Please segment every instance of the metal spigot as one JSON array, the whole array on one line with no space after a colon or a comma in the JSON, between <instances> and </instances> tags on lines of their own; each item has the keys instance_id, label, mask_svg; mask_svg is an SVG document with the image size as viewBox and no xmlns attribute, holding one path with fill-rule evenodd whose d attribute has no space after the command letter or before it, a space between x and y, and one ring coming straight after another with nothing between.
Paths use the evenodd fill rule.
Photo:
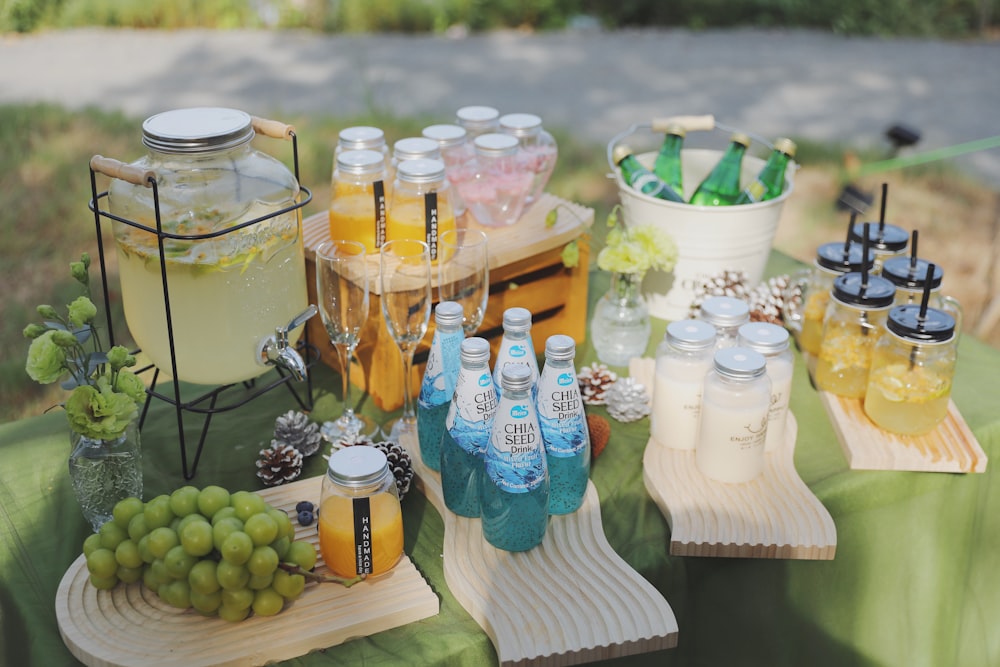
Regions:
<instances>
[{"instance_id":1,"label":"metal spigot","mask_svg":"<svg viewBox=\"0 0 1000 667\"><path fill-rule=\"evenodd\" d=\"M274 335L262 340L259 353L259 359L262 364L269 365L276 365L286 370L298 381L304 380L307 376L307 363L290 344L288 334L291 331L303 325L307 320L318 312L316 305L310 305L306 310L297 315L284 327L276 327Z\"/></svg>"}]
</instances>

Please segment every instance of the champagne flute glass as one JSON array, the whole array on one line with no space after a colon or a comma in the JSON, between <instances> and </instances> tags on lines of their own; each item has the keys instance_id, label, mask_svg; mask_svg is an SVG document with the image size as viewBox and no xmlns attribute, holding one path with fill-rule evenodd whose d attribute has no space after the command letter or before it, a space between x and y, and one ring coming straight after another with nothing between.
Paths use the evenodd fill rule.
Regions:
<instances>
[{"instance_id":1,"label":"champagne flute glass","mask_svg":"<svg viewBox=\"0 0 1000 667\"><path fill-rule=\"evenodd\" d=\"M320 314L329 337L337 352L342 372L344 411L337 420L325 422L321 427L322 437L332 443L354 440L358 435L370 436L377 428L374 422L366 416L355 413L351 396L351 359L369 313L369 293L368 260L364 244L347 240L333 240L322 243L316 250L316 290Z\"/></svg>"},{"instance_id":2,"label":"champagne flute glass","mask_svg":"<svg viewBox=\"0 0 1000 667\"><path fill-rule=\"evenodd\" d=\"M454 301L460 303L463 309L463 329L467 337L473 335L482 323L487 307L489 292L489 261L487 236L483 231L470 229L458 229L445 231L439 238L439 301Z\"/></svg>"},{"instance_id":3,"label":"champagne flute glass","mask_svg":"<svg viewBox=\"0 0 1000 667\"><path fill-rule=\"evenodd\" d=\"M416 419L410 378L415 350L426 333L430 318L432 297L430 252L427 244L422 241L406 239L398 239L385 243L380 249L380 264L381 307L387 330L400 349L403 362L403 378L404 402L402 416L384 425L382 429L389 439L397 442L403 433L416 433Z\"/></svg>"}]
</instances>

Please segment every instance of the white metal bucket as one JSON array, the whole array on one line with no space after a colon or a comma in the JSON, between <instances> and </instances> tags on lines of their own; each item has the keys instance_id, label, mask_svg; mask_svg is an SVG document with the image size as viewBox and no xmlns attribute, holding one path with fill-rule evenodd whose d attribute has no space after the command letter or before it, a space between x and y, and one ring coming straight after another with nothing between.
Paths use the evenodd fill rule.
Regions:
<instances>
[{"instance_id":1,"label":"white metal bucket","mask_svg":"<svg viewBox=\"0 0 1000 667\"><path fill-rule=\"evenodd\" d=\"M761 281L784 203L793 190L794 165L790 164L786 174L786 187L779 197L765 202L735 206L696 206L658 199L639 192L624 182L618 169L614 169L625 221L629 225L653 224L670 233L678 248L678 258L673 272L649 271L645 278L642 289L652 315L667 321L686 318L695 295L694 288L706 278L726 270L744 271L751 288ZM686 200L722 156L723 150L686 147L682 152L684 195ZM745 185L751 181L765 164L765 160L747 153L742 164L741 182ZM640 163L651 168L656 156L656 151L637 154ZM608 152L625 137L626 133L612 140ZM717 129L728 129L715 123Z\"/></svg>"}]
</instances>

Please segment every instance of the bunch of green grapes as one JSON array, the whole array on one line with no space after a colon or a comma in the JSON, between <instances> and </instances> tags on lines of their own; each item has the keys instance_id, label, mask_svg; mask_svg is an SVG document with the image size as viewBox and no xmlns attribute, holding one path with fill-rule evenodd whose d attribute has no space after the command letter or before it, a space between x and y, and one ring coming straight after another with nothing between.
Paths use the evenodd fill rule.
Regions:
<instances>
[{"instance_id":1,"label":"bunch of green grapes","mask_svg":"<svg viewBox=\"0 0 1000 667\"><path fill-rule=\"evenodd\" d=\"M111 589L119 583L140 581L169 605L182 609L193 608L204 615L216 615L228 621L241 621L252 613L268 616L280 613L285 603L298 597L305 588L305 575L293 571L309 572L318 560L313 545L307 542L294 540L294 528L286 512L271 507L257 494L245 491L231 493L219 486L196 487L184 486L169 495L161 495L144 503L134 496L118 502L113 510L113 518L85 540L83 548L91 583L98 589ZM287 569L279 567L279 563L289 564Z\"/></svg>"}]
</instances>

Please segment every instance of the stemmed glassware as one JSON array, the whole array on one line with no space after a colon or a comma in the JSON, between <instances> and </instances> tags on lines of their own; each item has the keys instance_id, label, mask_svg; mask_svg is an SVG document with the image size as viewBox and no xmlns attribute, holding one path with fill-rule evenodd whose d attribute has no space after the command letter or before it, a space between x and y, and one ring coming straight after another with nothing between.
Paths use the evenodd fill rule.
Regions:
<instances>
[{"instance_id":1,"label":"stemmed glassware","mask_svg":"<svg viewBox=\"0 0 1000 667\"><path fill-rule=\"evenodd\" d=\"M439 238L438 244L439 250L439 301L454 301L460 303L463 309L463 329L467 337L473 335L482 323L486 311L489 293L489 262L487 242L487 236L483 231L470 229L459 229L445 231Z\"/></svg>"},{"instance_id":2,"label":"stemmed glassware","mask_svg":"<svg viewBox=\"0 0 1000 667\"><path fill-rule=\"evenodd\" d=\"M321 433L327 441L335 443L361 435L370 435L378 428L370 418L355 413L351 397L350 369L352 356L369 313L369 292L368 259L364 245L355 241L334 240L322 243L316 250L316 290L320 315L332 343L337 351L342 371L344 411L337 420L325 422L321 427Z\"/></svg>"},{"instance_id":3,"label":"stemmed glassware","mask_svg":"<svg viewBox=\"0 0 1000 667\"><path fill-rule=\"evenodd\" d=\"M426 243L417 240L400 239L386 242L380 249L380 264L381 307L387 330L400 349L403 362L404 407L400 418L383 425L382 431L390 440L397 441L403 433L416 433L416 417L410 379L415 351L427 331L432 305L430 252Z\"/></svg>"}]
</instances>

